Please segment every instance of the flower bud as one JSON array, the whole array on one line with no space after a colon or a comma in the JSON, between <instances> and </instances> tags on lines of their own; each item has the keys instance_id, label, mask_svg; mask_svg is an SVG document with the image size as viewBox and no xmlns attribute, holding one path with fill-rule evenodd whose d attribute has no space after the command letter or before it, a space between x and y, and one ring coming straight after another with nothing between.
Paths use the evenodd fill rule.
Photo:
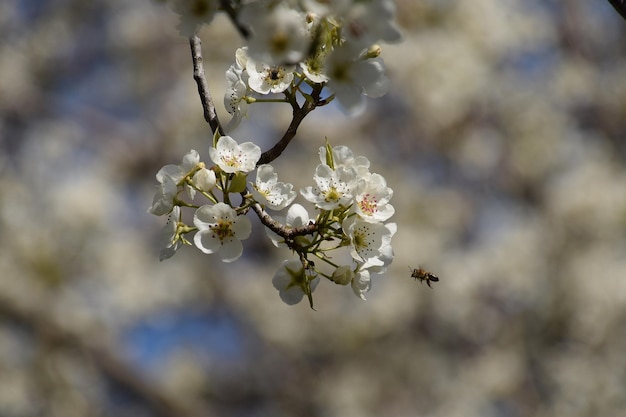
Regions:
<instances>
[{"instance_id":1,"label":"flower bud","mask_svg":"<svg viewBox=\"0 0 626 417\"><path fill-rule=\"evenodd\" d=\"M377 44L375 44L370 46L364 56L364 58L370 59L379 57L382 51L381 46Z\"/></svg>"},{"instance_id":2,"label":"flower bud","mask_svg":"<svg viewBox=\"0 0 626 417\"><path fill-rule=\"evenodd\" d=\"M333 273L332 278L333 282L339 285L347 285L351 282L354 277L354 273L349 266L343 265L336 269Z\"/></svg>"},{"instance_id":3,"label":"flower bud","mask_svg":"<svg viewBox=\"0 0 626 417\"><path fill-rule=\"evenodd\" d=\"M206 168L200 168L195 174L192 179L195 186L200 190L204 192L207 192L214 188L216 184L216 177L215 172Z\"/></svg>"}]
</instances>

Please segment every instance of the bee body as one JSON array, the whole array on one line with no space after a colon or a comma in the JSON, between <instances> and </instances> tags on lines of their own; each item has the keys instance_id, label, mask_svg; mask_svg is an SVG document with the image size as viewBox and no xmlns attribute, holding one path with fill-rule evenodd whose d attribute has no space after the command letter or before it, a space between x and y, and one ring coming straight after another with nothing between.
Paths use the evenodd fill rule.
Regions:
<instances>
[{"instance_id":1,"label":"bee body","mask_svg":"<svg viewBox=\"0 0 626 417\"><path fill-rule=\"evenodd\" d=\"M430 288L432 288L431 284L429 283L433 282L437 282L439 281L439 277L425 270L420 267L413 269L412 270L411 277L412 277L421 282L425 281Z\"/></svg>"}]
</instances>

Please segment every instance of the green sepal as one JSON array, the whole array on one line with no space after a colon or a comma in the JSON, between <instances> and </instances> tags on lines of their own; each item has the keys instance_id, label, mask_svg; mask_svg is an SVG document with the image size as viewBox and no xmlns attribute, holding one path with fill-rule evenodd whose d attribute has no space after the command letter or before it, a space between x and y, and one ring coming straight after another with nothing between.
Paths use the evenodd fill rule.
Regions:
<instances>
[{"instance_id":1,"label":"green sepal","mask_svg":"<svg viewBox=\"0 0 626 417\"><path fill-rule=\"evenodd\" d=\"M306 273L304 277L304 281L302 284L302 288L304 293L306 294L309 301L310 307L313 311L314 309L315 311L313 303L312 292L310 284L310 280L306 277Z\"/></svg>"},{"instance_id":2,"label":"green sepal","mask_svg":"<svg viewBox=\"0 0 626 417\"><path fill-rule=\"evenodd\" d=\"M219 130L216 130L213 135L212 143L212 147L215 148L216 148L218 140L219 140L221 136L219 132Z\"/></svg>"},{"instance_id":3,"label":"green sepal","mask_svg":"<svg viewBox=\"0 0 626 417\"><path fill-rule=\"evenodd\" d=\"M241 172L237 172L232 177L228 191L230 193L239 193L243 192L246 188L247 184L247 174Z\"/></svg>"},{"instance_id":4,"label":"green sepal","mask_svg":"<svg viewBox=\"0 0 626 417\"><path fill-rule=\"evenodd\" d=\"M335 169L333 156L332 149L328 141L327 136L325 139L326 163L330 168L334 170Z\"/></svg>"}]
</instances>

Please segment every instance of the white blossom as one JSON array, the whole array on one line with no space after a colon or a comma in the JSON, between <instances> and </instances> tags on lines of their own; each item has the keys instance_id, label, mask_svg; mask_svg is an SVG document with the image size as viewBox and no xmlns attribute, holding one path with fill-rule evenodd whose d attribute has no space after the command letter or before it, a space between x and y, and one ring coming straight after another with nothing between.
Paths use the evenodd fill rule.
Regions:
<instances>
[{"instance_id":1,"label":"white blossom","mask_svg":"<svg viewBox=\"0 0 626 417\"><path fill-rule=\"evenodd\" d=\"M371 280L370 271L366 269L360 269L355 273L351 282L351 286L353 291L357 296L363 300L366 300L364 293L369 291L371 288Z\"/></svg>"},{"instance_id":2,"label":"white blossom","mask_svg":"<svg viewBox=\"0 0 626 417\"><path fill-rule=\"evenodd\" d=\"M211 190L215 187L216 183L216 176L214 171L206 168L201 168L193 175L192 181L194 184L200 191L207 192Z\"/></svg>"},{"instance_id":3,"label":"white blossom","mask_svg":"<svg viewBox=\"0 0 626 417\"><path fill-rule=\"evenodd\" d=\"M218 0L171 0L170 5L173 11L180 15L180 21L178 27L181 35L188 37L194 36L202 25L210 23L214 17L218 7Z\"/></svg>"},{"instance_id":4,"label":"white blossom","mask_svg":"<svg viewBox=\"0 0 626 417\"><path fill-rule=\"evenodd\" d=\"M352 150L348 147L344 145L340 145L332 147L332 155L331 155L335 169L340 167L351 168L356 170L358 177L366 177L369 173L370 160L363 156L354 157ZM322 164L326 164L326 147L323 146L319 148L319 157Z\"/></svg>"},{"instance_id":5,"label":"white blossom","mask_svg":"<svg viewBox=\"0 0 626 417\"><path fill-rule=\"evenodd\" d=\"M356 170L342 167L335 170L331 169L328 165L322 164L317 166L314 177L317 187L308 186L301 190L302 197L315 204L319 209L331 210L340 206L348 207L353 201L353 196L352 191L356 184Z\"/></svg>"},{"instance_id":6,"label":"white blossom","mask_svg":"<svg viewBox=\"0 0 626 417\"><path fill-rule=\"evenodd\" d=\"M290 260L285 260L275 274L272 280L273 285L279 292L279 296L286 304L291 305L299 303L306 293L307 283L310 287L311 294L320 282L319 276L311 277L304 269L299 259L292 259Z\"/></svg>"},{"instance_id":7,"label":"white blossom","mask_svg":"<svg viewBox=\"0 0 626 417\"><path fill-rule=\"evenodd\" d=\"M346 265L342 265L336 268L331 277L332 281L339 285L345 285L350 284L352 280L356 274L352 270L351 266Z\"/></svg>"},{"instance_id":8,"label":"white blossom","mask_svg":"<svg viewBox=\"0 0 626 417\"><path fill-rule=\"evenodd\" d=\"M253 171L261 155L261 148L252 142L246 142L239 145L234 139L229 136L222 136L218 141L216 147L209 149L211 160L220 167L223 171L228 173L243 172L248 172Z\"/></svg>"},{"instance_id":9,"label":"white blossom","mask_svg":"<svg viewBox=\"0 0 626 417\"><path fill-rule=\"evenodd\" d=\"M161 231L159 238L159 241L161 245L160 258L161 261L172 257L182 244L183 243L177 234L178 230L178 223L180 220L180 206L175 206L172 210L167 223Z\"/></svg>"},{"instance_id":10,"label":"white blossom","mask_svg":"<svg viewBox=\"0 0 626 417\"><path fill-rule=\"evenodd\" d=\"M247 71L239 69L232 65L226 72L226 77L228 85L224 97L224 104L227 112L233 116L226 127L226 131L231 131L239 125L243 117L247 116L248 104L246 97L249 90L246 82L247 78Z\"/></svg>"},{"instance_id":11,"label":"white blossom","mask_svg":"<svg viewBox=\"0 0 626 417\"><path fill-rule=\"evenodd\" d=\"M392 42L397 42L401 40L401 33L395 23L395 3L391 0L369 0L365 1L357 1L349 2L341 1L342 5L335 8L335 12L340 15L340 19L342 28L342 36L348 42L359 45L366 48L379 41Z\"/></svg>"},{"instance_id":12,"label":"white blossom","mask_svg":"<svg viewBox=\"0 0 626 417\"><path fill-rule=\"evenodd\" d=\"M326 62L325 72L329 78L327 86L334 94L341 107L350 115L357 115L363 111L365 107L364 94L370 97L380 97L387 93L391 84L385 73L383 61L379 58L365 59L361 58L360 51L347 46L341 46L330 53Z\"/></svg>"},{"instance_id":13,"label":"white blossom","mask_svg":"<svg viewBox=\"0 0 626 417\"><path fill-rule=\"evenodd\" d=\"M350 217L344 221L342 226L345 234L350 239L351 247L351 256L358 262L363 262L363 268L378 267L379 272L390 263L393 258L393 250L391 246L391 239L397 229L395 223L384 224L380 223L371 223L354 217Z\"/></svg>"},{"instance_id":14,"label":"white blossom","mask_svg":"<svg viewBox=\"0 0 626 417\"><path fill-rule=\"evenodd\" d=\"M278 182L278 176L271 165L263 164L257 168L256 180L252 188L251 193L257 202L268 207L273 210L280 210L292 203L297 194L293 189L293 185L288 183Z\"/></svg>"},{"instance_id":15,"label":"white blossom","mask_svg":"<svg viewBox=\"0 0 626 417\"><path fill-rule=\"evenodd\" d=\"M161 179L161 185L157 186L157 190L154 196L152 205L148 210L149 213L159 216L169 213L174 208L174 200L178 193L178 187L171 177L166 176Z\"/></svg>"},{"instance_id":16,"label":"white blossom","mask_svg":"<svg viewBox=\"0 0 626 417\"><path fill-rule=\"evenodd\" d=\"M251 58L248 58L246 68L249 78L248 83L251 89L261 94L280 93L286 90L290 85L294 78L294 74L295 66L291 65L286 66L280 65L271 66Z\"/></svg>"},{"instance_id":17,"label":"white blossom","mask_svg":"<svg viewBox=\"0 0 626 417\"><path fill-rule=\"evenodd\" d=\"M241 256L243 251L243 247L241 240L247 239L251 233L251 224L249 219L243 215L237 215L236 211L228 205L220 202L214 205L204 205L197 210L194 216L193 223L199 229L194 238L194 244L203 252L209 254L218 253L221 258L224 262L233 262Z\"/></svg>"},{"instance_id":18,"label":"white blossom","mask_svg":"<svg viewBox=\"0 0 626 417\"><path fill-rule=\"evenodd\" d=\"M155 194L152 206L147 210L152 214L160 216L169 213L172 209L174 205L174 199L178 193L178 187L185 176L186 176L196 167L199 162L199 155L197 151L192 150L184 156L180 165L170 164L166 165L159 170L156 175L156 179L160 183ZM193 198L195 190L188 187L187 191L190 197Z\"/></svg>"},{"instance_id":19,"label":"white blossom","mask_svg":"<svg viewBox=\"0 0 626 417\"><path fill-rule=\"evenodd\" d=\"M296 64L301 61L308 50L310 41L307 31L307 23L304 14L282 4L276 5L272 2L264 1L250 3L244 7L240 15L240 22L250 27L252 31L252 35L249 41L249 54L254 58L272 65Z\"/></svg>"},{"instance_id":20,"label":"white blossom","mask_svg":"<svg viewBox=\"0 0 626 417\"><path fill-rule=\"evenodd\" d=\"M392 189L388 187L384 178L380 175L375 173L369 175L367 179L361 178L358 183L354 193L356 203L354 206L357 214L364 220L370 222L382 222L387 220L393 215L395 211L392 205L388 203L393 194Z\"/></svg>"}]
</instances>

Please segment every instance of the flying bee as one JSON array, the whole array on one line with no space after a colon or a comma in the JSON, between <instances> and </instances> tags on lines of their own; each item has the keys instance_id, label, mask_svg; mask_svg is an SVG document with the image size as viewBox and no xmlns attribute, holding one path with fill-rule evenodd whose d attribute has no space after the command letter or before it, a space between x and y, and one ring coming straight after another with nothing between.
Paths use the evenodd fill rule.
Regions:
<instances>
[{"instance_id":1,"label":"flying bee","mask_svg":"<svg viewBox=\"0 0 626 417\"><path fill-rule=\"evenodd\" d=\"M425 270L420 267L411 270L410 266L409 268L412 272L410 276L421 282L426 281L427 285L431 288L432 288L430 282L437 282L439 281L439 277L435 275L430 272Z\"/></svg>"}]
</instances>

